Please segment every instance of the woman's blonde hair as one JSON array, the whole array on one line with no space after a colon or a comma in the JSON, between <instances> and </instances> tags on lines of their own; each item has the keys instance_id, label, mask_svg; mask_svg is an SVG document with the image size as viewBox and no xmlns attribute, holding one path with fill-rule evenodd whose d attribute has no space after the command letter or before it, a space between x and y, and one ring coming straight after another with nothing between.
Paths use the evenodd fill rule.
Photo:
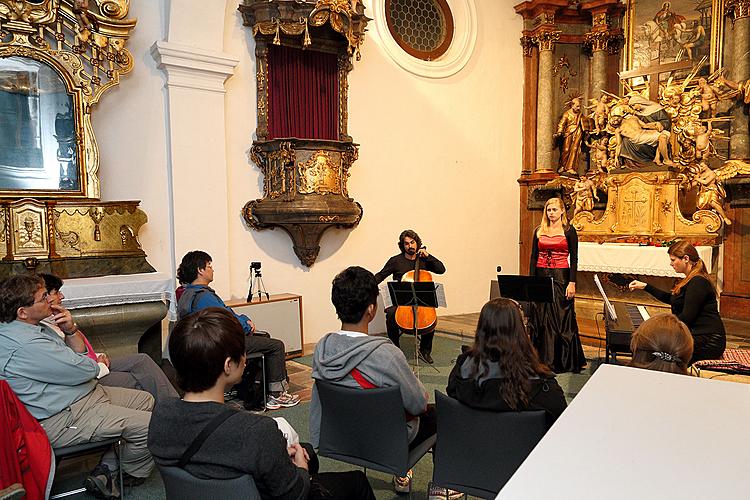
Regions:
<instances>
[{"instance_id":1,"label":"woman's blonde hair","mask_svg":"<svg viewBox=\"0 0 750 500\"><path fill-rule=\"evenodd\" d=\"M567 230L569 225L568 219L567 218L565 206L561 198L557 197L549 198L545 203L541 223L537 230L537 237L544 235L548 235L550 231L550 222L548 218L546 210L551 203L556 202L560 208L561 214L561 219L563 230Z\"/></svg>"},{"instance_id":2,"label":"woman's blonde hair","mask_svg":"<svg viewBox=\"0 0 750 500\"><path fill-rule=\"evenodd\" d=\"M664 313L653 316L641 324L633 334L630 345L633 355L629 366L671 373L687 374L687 368L693 353L693 339L687 326L674 315L669 313Z\"/></svg>"},{"instance_id":3,"label":"woman's blonde hair","mask_svg":"<svg viewBox=\"0 0 750 500\"><path fill-rule=\"evenodd\" d=\"M681 259L687 256L692 264L691 268L684 278L675 285L672 290L673 295L678 294L682 288L695 276L703 276L714 286L707 271L705 264L700 257L695 247L691 244L683 240L672 244L668 250L668 254Z\"/></svg>"}]
</instances>

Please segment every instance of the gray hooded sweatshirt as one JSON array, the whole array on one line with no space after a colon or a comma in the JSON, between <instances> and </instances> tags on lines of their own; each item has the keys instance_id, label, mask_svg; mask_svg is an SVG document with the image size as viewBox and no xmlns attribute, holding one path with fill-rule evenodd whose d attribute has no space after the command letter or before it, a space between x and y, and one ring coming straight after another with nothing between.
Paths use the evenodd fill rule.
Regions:
<instances>
[{"instance_id":1,"label":"gray hooded sweatshirt","mask_svg":"<svg viewBox=\"0 0 750 500\"><path fill-rule=\"evenodd\" d=\"M358 336L351 336L343 333L336 332L325 335L318 343L314 353L312 379L333 382L343 386L359 388L359 384L350 374L353 368L357 368L364 378L377 387L400 386L404 410L411 415L418 415L425 412L428 400L425 388L412 372L402 351L386 338L350 333ZM310 443L317 448L319 444L321 409L317 390L314 385L311 399L310 420ZM408 436L410 440L414 438L418 429L418 418L407 422Z\"/></svg>"}]
</instances>

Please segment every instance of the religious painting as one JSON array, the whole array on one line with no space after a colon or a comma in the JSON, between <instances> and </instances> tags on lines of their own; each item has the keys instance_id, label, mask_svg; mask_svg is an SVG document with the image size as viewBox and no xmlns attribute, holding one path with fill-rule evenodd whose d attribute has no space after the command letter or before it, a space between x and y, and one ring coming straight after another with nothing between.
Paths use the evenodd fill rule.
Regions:
<instances>
[{"instance_id":1,"label":"religious painting","mask_svg":"<svg viewBox=\"0 0 750 500\"><path fill-rule=\"evenodd\" d=\"M699 62L704 56L708 62L701 70L701 74L707 74L721 67L724 20L723 12L724 0L628 0L626 18L626 39L625 70L640 69L653 65L685 61ZM661 78L667 78L665 73Z\"/></svg>"}]
</instances>

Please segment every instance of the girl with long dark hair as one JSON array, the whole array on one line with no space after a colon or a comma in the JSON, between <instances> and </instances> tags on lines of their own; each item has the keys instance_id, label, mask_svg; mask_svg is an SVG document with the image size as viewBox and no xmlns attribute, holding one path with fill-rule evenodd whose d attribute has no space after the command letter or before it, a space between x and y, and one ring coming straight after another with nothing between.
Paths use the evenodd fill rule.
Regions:
<instances>
[{"instance_id":1,"label":"girl with long dark hair","mask_svg":"<svg viewBox=\"0 0 750 500\"><path fill-rule=\"evenodd\" d=\"M498 411L543 410L547 411L547 421L550 426L567 406L564 395L551 370L541 362L528 336L519 304L510 299L500 298L486 302L480 313L474 344L471 349L459 356L450 374L447 389L448 395L471 407L479 409Z\"/></svg>"}]
</instances>

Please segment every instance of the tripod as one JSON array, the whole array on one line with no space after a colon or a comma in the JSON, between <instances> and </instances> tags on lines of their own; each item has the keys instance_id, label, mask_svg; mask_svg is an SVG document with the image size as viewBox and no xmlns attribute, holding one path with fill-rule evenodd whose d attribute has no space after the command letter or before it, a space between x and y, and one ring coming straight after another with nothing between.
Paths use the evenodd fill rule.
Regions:
<instances>
[{"instance_id":1,"label":"tripod","mask_svg":"<svg viewBox=\"0 0 750 500\"><path fill-rule=\"evenodd\" d=\"M259 301L261 301L264 294L267 300L270 300L270 295L267 291L263 282L261 269L251 268L251 282L248 295L247 302L251 302L253 297L253 290L256 289Z\"/></svg>"}]
</instances>

